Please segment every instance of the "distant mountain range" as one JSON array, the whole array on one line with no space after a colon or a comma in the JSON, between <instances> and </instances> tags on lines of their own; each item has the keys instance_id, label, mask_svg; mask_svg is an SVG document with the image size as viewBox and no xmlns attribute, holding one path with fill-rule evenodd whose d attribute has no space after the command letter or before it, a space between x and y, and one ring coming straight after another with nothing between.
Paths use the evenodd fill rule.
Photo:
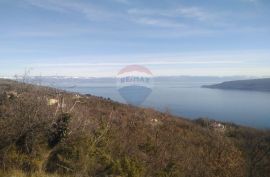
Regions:
<instances>
[{"instance_id":1,"label":"distant mountain range","mask_svg":"<svg viewBox=\"0 0 270 177\"><path fill-rule=\"evenodd\" d=\"M43 83L52 83L57 82L57 83L65 81L66 82L76 82L74 83L81 82L85 82L89 81L93 83L93 82L104 83L115 83L116 81L116 76L114 77L83 77L63 76L26 76L28 77L22 76L18 76L8 77L0 76L0 78L6 79L19 80L17 81L24 80L36 83L42 82ZM236 76L226 76L222 77L212 76L155 76L153 77L156 83L157 82L210 82L215 83L228 81L235 80L254 79L258 79L254 77Z\"/></svg>"},{"instance_id":2,"label":"distant mountain range","mask_svg":"<svg viewBox=\"0 0 270 177\"><path fill-rule=\"evenodd\" d=\"M270 78L265 78L263 79L257 79L245 80L229 81L218 84L210 85L205 85L201 87L205 88L220 89L243 90L260 91L265 91L270 92Z\"/></svg>"}]
</instances>

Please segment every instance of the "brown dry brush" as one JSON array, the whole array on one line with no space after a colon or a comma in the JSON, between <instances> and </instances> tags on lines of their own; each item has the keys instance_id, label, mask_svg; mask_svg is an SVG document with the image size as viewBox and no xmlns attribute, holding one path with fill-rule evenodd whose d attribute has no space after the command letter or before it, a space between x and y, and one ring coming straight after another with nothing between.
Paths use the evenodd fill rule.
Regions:
<instances>
[{"instance_id":1,"label":"brown dry brush","mask_svg":"<svg viewBox=\"0 0 270 177\"><path fill-rule=\"evenodd\" d=\"M190 176L213 177L217 176L222 177L245 177L250 173L254 176L269 174L269 140L268 136L260 136L256 134L248 144L247 138L240 137L240 130L236 129L223 134L182 119L175 119L172 115L159 113L150 109L139 109L135 107L124 105L100 98L89 96L75 97L75 95L52 89L30 85L13 85L5 88L0 97L0 171L22 170L30 175L39 172L50 174L97 177L115 176L122 177L186 177ZM7 97L6 89L17 90L19 96ZM59 100L58 104L49 106L47 102L49 98L55 98Z\"/></svg>"}]
</instances>

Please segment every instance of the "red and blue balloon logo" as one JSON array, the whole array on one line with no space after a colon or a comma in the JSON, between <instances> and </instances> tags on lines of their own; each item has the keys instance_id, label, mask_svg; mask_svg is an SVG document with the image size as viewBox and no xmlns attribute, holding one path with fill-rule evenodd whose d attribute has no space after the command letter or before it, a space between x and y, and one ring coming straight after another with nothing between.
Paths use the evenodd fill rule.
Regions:
<instances>
[{"instance_id":1,"label":"red and blue balloon logo","mask_svg":"<svg viewBox=\"0 0 270 177\"><path fill-rule=\"evenodd\" d=\"M147 98L151 93L152 92L153 80L153 75L151 71L147 68L143 66L137 65L130 65L123 68L118 72L117 77L117 82L118 90L120 94L125 100L128 104L135 105L141 105Z\"/></svg>"}]
</instances>

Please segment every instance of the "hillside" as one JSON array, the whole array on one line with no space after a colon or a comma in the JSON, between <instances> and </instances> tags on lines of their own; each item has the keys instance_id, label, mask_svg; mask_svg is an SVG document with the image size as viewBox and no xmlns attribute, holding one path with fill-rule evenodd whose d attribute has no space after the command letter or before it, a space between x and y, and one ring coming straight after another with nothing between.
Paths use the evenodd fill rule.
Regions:
<instances>
[{"instance_id":1,"label":"hillside","mask_svg":"<svg viewBox=\"0 0 270 177\"><path fill-rule=\"evenodd\" d=\"M243 127L227 123L221 123L205 119L193 121L148 109L139 108L122 104L103 98L87 95L82 95L46 87L41 87L8 80L0 80L0 177L24 177L28 176L43 177L135 177L256 177L270 176L270 132Z\"/></svg>"},{"instance_id":2,"label":"hillside","mask_svg":"<svg viewBox=\"0 0 270 177\"><path fill-rule=\"evenodd\" d=\"M206 88L221 89L225 89L242 90L259 91L265 91L269 92L270 90L270 78L264 78L266 79L261 79L243 80L232 81L224 82L219 84L211 85L205 85L202 87Z\"/></svg>"}]
</instances>

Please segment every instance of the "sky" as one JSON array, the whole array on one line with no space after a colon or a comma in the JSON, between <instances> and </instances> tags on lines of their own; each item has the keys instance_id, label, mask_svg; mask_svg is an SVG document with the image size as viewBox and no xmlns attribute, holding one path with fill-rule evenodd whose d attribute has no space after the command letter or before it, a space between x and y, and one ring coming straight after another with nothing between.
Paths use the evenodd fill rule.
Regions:
<instances>
[{"instance_id":1,"label":"sky","mask_svg":"<svg viewBox=\"0 0 270 177\"><path fill-rule=\"evenodd\" d=\"M264 0L124 0L0 0L0 76L7 77L24 74L26 71L32 75L53 76L71 76L100 77L115 76L120 69L127 65L137 64L145 66L151 70L155 76L167 75L216 76L247 76L270 77L270 0Z\"/></svg>"}]
</instances>

